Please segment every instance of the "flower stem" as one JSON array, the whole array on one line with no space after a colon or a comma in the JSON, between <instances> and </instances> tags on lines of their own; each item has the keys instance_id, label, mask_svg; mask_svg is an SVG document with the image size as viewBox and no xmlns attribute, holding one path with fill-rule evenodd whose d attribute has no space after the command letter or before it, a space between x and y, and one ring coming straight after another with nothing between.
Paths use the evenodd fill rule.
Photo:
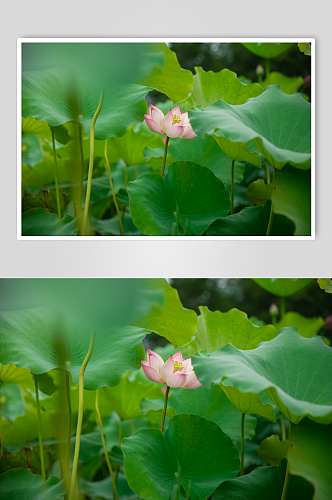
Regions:
<instances>
[{"instance_id":1,"label":"flower stem","mask_svg":"<svg viewBox=\"0 0 332 500\"><path fill-rule=\"evenodd\" d=\"M240 476L243 476L244 474L244 460L245 444L244 431L244 427L245 413L242 413L241 422L241 455L240 472Z\"/></svg>"},{"instance_id":2,"label":"flower stem","mask_svg":"<svg viewBox=\"0 0 332 500\"><path fill-rule=\"evenodd\" d=\"M103 103L104 93L104 89L101 92L99 103L96 111L93 117L90 128L90 150L89 165L88 176L86 197L84 210L82 232L82 236L85 236L86 232L86 228L89 208L90 198L91 192L91 188L94 159L94 132L95 124L102 107Z\"/></svg>"},{"instance_id":3,"label":"flower stem","mask_svg":"<svg viewBox=\"0 0 332 500\"><path fill-rule=\"evenodd\" d=\"M84 392L84 375L86 367L91 357L94 345L94 334L92 334L89 347L88 352L82 364L79 376L79 395L78 412L78 416L76 432L76 436L74 457L72 471L70 489L69 500L73 500L74 496L76 479L77 472L80 447L80 441L82 428L83 414Z\"/></svg>"},{"instance_id":4,"label":"flower stem","mask_svg":"<svg viewBox=\"0 0 332 500\"><path fill-rule=\"evenodd\" d=\"M120 226L120 231L123 236L125 235L124 230L123 224L118 204L114 189L109 162L107 152L107 140L105 140L105 144L104 153L106 164L106 170L108 174L110 186L112 193L114 203L119 220Z\"/></svg>"},{"instance_id":5,"label":"flower stem","mask_svg":"<svg viewBox=\"0 0 332 500\"><path fill-rule=\"evenodd\" d=\"M267 229L266 236L270 236L272 231L272 227L274 218L274 207L273 198L273 194L272 192L271 204L269 220ZM272 183L274 180L274 174L275 170L273 169L272 179Z\"/></svg>"},{"instance_id":6,"label":"flower stem","mask_svg":"<svg viewBox=\"0 0 332 500\"><path fill-rule=\"evenodd\" d=\"M114 476L112 468L107 450L106 444L103 432L101 415L100 414L98 402L98 389L96 390L95 407L97 415L97 420L100 432L103 447L106 461L110 474L114 490L115 499L118 500L118 496L117 487Z\"/></svg>"},{"instance_id":7,"label":"flower stem","mask_svg":"<svg viewBox=\"0 0 332 500\"><path fill-rule=\"evenodd\" d=\"M122 439L123 435L123 422L121 418L120 417L119 428L119 440L118 444L120 448L121 446Z\"/></svg>"},{"instance_id":8,"label":"flower stem","mask_svg":"<svg viewBox=\"0 0 332 500\"><path fill-rule=\"evenodd\" d=\"M166 163L167 153L168 145L169 141L169 137L168 136L166 137L165 148L163 162L161 173L161 176L164 177L164 172Z\"/></svg>"},{"instance_id":9,"label":"flower stem","mask_svg":"<svg viewBox=\"0 0 332 500\"><path fill-rule=\"evenodd\" d=\"M67 472L68 475L69 473L69 462L70 450L71 432L71 428L72 414L71 409L70 390L69 379L69 375L66 371L66 382L65 386L67 403L68 421L68 427L67 444L65 461Z\"/></svg>"},{"instance_id":10,"label":"flower stem","mask_svg":"<svg viewBox=\"0 0 332 500\"><path fill-rule=\"evenodd\" d=\"M234 173L235 167L234 169L235 160L232 160L231 173L231 215L235 214L234 213L234 186L235 184L234 179L235 171Z\"/></svg>"},{"instance_id":11,"label":"flower stem","mask_svg":"<svg viewBox=\"0 0 332 500\"><path fill-rule=\"evenodd\" d=\"M61 212L60 199L59 192L58 177L57 162L55 146L54 129L54 127L51 127L52 135L53 156L54 160L54 168L55 178L56 194L57 206L58 216L61 220Z\"/></svg>"},{"instance_id":12,"label":"flower stem","mask_svg":"<svg viewBox=\"0 0 332 500\"><path fill-rule=\"evenodd\" d=\"M286 440L286 433L284 419L282 414L280 412L279 416L281 431L282 442Z\"/></svg>"},{"instance_id":13,"label":"flower stem","mask_svg":"<svg viewBox=\"0 0 332 500\"><path fill-rule=\"evenodd\" d=\"M287 459L287 465L284 483L281 500L286 500L288 491L288 488L290 480L290 466L289 459ZM288 439L290 438L291 424L291 422L289 422L289 428L288 435Z\"/></svg>"},{"instance_id":14,"label":"flower stem","mask_svg":"<svg viewBox=\"0 0 332 500\"><path fill-rule=\"evenodd\" d=\"M83 142L83 137L82 139L83 133L83 128L79 123L78 125L78 129L79 127L78 134L79 146L81 163L80 180L79 190L78 201L78 214L79 218L81 217L82 207L82 197L83 187L84 167L84 163Z\"/></svg>"},{"instance_id":15,"label":"flower stem","mask_svg":"<svg viewBox=\"0 0 332 500\"><path fill-rule=\"evenodd\" d=\"M281 314L281 320L283 320L286 313L286 301L285 297L281 297L281 305L280 312L281 310L280 316Z\"/></svg>"},{"instance_id":16,"label":"flower stem","mask_svg":"<svg viewBox=\"0 0 332 500\"><path fill-rule=\"evenodd\" d=\"M164 430L164 425L166 416L167 408L168 399L170 388L169 386L166 386L166 390L164 404L163 416L162 417L161 428L160 430L163 434Z\"/></svg>"},{"instance_id":17,"label":"flower stem","mask_svg":"<svg viewBox=\"0 0 332 500\"><path fill-rule=\"evenodd\" d=\"M44 459L43 445L42 434L41 415L40 410L39 393L38 388L37 375L34 375L35 383L35 390L36 400L37 410L38 428L39 446L40 452L41 470L43 479L46 480L45 466Z\"/></svg>"}]
</instances>

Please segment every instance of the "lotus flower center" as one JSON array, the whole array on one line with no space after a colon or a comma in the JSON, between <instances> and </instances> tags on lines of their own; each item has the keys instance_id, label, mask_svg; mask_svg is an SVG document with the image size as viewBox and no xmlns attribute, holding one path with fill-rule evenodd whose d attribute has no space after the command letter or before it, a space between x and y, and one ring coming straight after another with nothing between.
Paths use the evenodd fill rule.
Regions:
<instances>
[{"instance_id":1,"label":"lotus flower center","mask_svg":"<svg viewBox=\"0 0 332 500\"><path fill-rule=\"evenodd\" d=\"M182 364L176 361L174 361L174 369L173 373L178 372L176 371L180 371L185 367Z\"/></svg>"},{"instance_id":2,"label":"lotus flower center","mask_svg":"<svg viewBox=\"0 0 332 500\"><path fill-rule=\"evenodd\" d=\"M172 125L173 125L177 123L181 122L181 117L174 115L173 116L173 121Z\"/></svg>"}]
</instances>

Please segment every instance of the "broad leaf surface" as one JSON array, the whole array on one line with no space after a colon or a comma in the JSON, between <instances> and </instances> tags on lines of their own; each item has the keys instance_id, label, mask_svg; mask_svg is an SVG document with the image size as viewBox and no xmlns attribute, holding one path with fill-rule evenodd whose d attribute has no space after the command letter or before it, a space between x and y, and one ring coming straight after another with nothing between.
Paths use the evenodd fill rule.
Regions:
<instances>
[{"instance_id":1,"label":"broad leaf surface","mask_svg":"<svg viewBox=\"0 0 332 500\"><path fill-rule=\"evenodd\" d=\"M187 161L179 161L171 164L165 177L155 174L147 174L128 184L128 190L130 202L130 209L134 223L145 235L166 236L180 234L186 229L186 234L198 236L203 234L204 232L214 220L224 217L228 214L230 208L229 193L221 181L207 168L195 163ZM179 225L176 230L177 220Z\"/></svg>"},{"instance_id":2,"label":"broad leaf surface","mask_svg":"<svg viewBox=\"0 0 332 500\"><path fill-rule=\"evenodd\" d=\"M259 415L273 422L277 421L276 420L276 416L272 401L270 399L264 391L258 394L250 392L244 393L232 386L227 386L220 383L222 389L230 401L241 413L245 413L247 415Z\"/></svg>"},{"instance_id":3,"label":"broad leaf surface","mask_svg":"<svg viewBox=\"0 0 332 500\"><path fill-rule=\"evenodd\" d=\"M153 305L147 313L133 322L134 325L156 333L164 337L176 348L182 347L183 345L188 344L193 337L197 328L197 316L195 312L184 308L180 300L177 290L171 287L165 279L149 279L147 282L147 289L152 291L155 290L162 290L165 298L163 306L157 305Z\"/></svg>"},{"instance_id":4,"label":"broad leaf surface","mask_svg":"<svg viewBox=\"0 0 332 500\"><path fill-rule=\"evenodd\" d=\"M103 219L99 220L94 218L91 218L92 229L100 235L108 235L121 236L122 234L120 229L120 225L118 216L117 215L109 219ZM125 212L123 220L123 225L125 236L135 236L142 235L141 231L137 229L133 222L130 214L126 213Z\"/></svg>"},{"instance_id":5,"label":"broad leaf surface","mask_svg":"<svg viewBox=\"0 0 332 500\"><path fill-rule=\"evenodd\" d=\"M278 465L280 461L287 457L290 447L290 441L286 440L284 441L280 441L279 436L274 434L273 434L261 442L257 452L260 457L264 458L269 465Z\"/></svg>"},{"instance_id":6,"label":"broad leaf surface","mask_svg":"<svg viewBox=\"0 0 332 500\"><path fill-rule=\"evenodd\" d=\"M26 446L17 453L7 453L2 457L0 457L0 475L8 470L20 468L29 469L35 474L41 474L40 450L39 445L35 446L32 449L27 442ZM44 445L43 448L44 460L44 464L47 475L55 461L55 457L51 451L49 445Z\"/></svg>"},{"instance_id":7,"label":"broad leaf surface","mask_svg":"<svg viewBox=\"0 0 332 500\"><path fill-rule=\"evenodd\" d=\"M138 165L145 162L143 152L146 147L153 148L159 148L163 147L163 142L161 136L155 134L151 136L148 136L142 133L135 133L132 129L128 129L122 137L113 137L108 140L108 148L113 148L117 154L124 162L128 166Z\"/></svg>"},{"instance_id":8,"label":"broad leaf surface","mask_svg":"<svg viewBox=\"0 0 332 500\"><path fill-rule=\"evenodd\" d=\"M281 54L288 49L294 44L292 43L264 43L260 42L256 43L249 42L251 43L242 43L246 48L256 55L267 59L271 59Z\"/></svg>"},{"instance_id":9,"label":"broad leaf surface","mask_svg":"<svg viewBox=\"0 0 332 500\"><path fill-rule=\"evenodd\" d=\"M79 228L77 220L67 214L61 219L55 214L43 208L34 208L27 211L22 214L22 236L76 236Z\"/></svg>"},{"instance_id":10,"label":"broad leaf surface","mask_svg":"<svg viewBox=\"0 0 332 500\"><path fill-rule=\"evenodd\" d=\"M278 85L273 85L265 88L261 95L248 101L240 106L233 106L221 100L203 110L195 109L188 112L194 130L199 137L204 138L206 134L213 135L230 141L229 148L234 144L236 148L243 147L251 140L270 164L280 171L287 162L298 168L306 169L310 168L311 130L311 111L310 104L304 100L303 96L299 94L289 95L283 93ZM242 159L253 163L252 154L247 153L245 158L239 158L236 150L237 160Z\"/></svg>"},{"instance_id":11,"label":"broad leaf surface","mask_svg":"<svg viewBox=\"0 0 332 500\"><path fill-rule=\"evenodd\" d=\"M136 83L149 87L167 95L174 103L176 103L186 98L192 89L194 81L191 71L182 69L177 59L176 53L169 49L166 44L156 43L151 48L152 52L162 52L165 58L165 62L162 68L155 66L150 73L139 79Z\"/></svg>"},{"instance_id":12,"label":"broad leaf surface","mask_svg":"<svg viewBox=\"0 0 332 500\"><path fill-rule=\"evenodd\" d=\"M77 91L80 98L80 108L77 116L68 104L68 95L72 82L68 73L60 68L24 72L22 79L22 111L23 117L34 117L38 121L43 120L53 127L74 120L82 124L86 134L90 135L90 125L98 105L101 89L85 84ZM124 86L114 90L105 89L104 102L95 126L95 138L100 141L112 136L120 137L125 134L127 127L133 123L142 121L147 109L145 98L148 92L148 88L133 84Z\"/></svg>"},{"instance_id":13,"label":"broad leaf surface","mask_svg":"<svg viewBox=\"0 0 332 500\"><path fill-rule=\"evenodd\" d=\"M0 475L0 489L2 493L2 500L59 500L65 492L66 490L64 482L55 477L51 477L45 482L40 475L34 474L26 469L17 468L19 469L13 469L5 473Z\"/></svg>"},{"instance_id":14,"label":"broad leaf surface","mask_svg":"<svg viewBox=\"0 0 332 500\"><path fill-rule=\"evenodd\" d=\"M38 308L30 310L2 312L0 316L0 329L2 341L0 348L0 359L3 364L14 362L19 368L29 368L32 373L39 374L44 373L55 368L61 368L71 373L74 384L78 384L78 380L80 369L89 347L89 336L79 324L63 324L59 334L59 325L52 314L44 309ZM146 330L134 327L126 327L122 329L108 329L98 332L93 352L85 372L84 383L85 389L94 390L103 386L114 386L118 384L122 374L129 370L137 370L140 366L140 360L144 358L144 350L141 343L146 334Z\"/></svg>"},{"instance_id":15,"label":"broad leaf surface","mask_svg":"<svg viewBox=\"0 0 332 500\"><path fill-rule=\"evenodd\" d=\"M81 478L80 480L81 492L89 498L94 499L98 499L102 498L106 500L114 500L113 482L110 476L105 479L96 481L86 481ZM118 476L117 488L120 498L127 500L132 499L137 499L137 495L129 488L125 475L120 473Z\"/></svg>"},{"instance_id":16,"label":"broad leaf surface","mask_svg":"<svg viewBox=\"0 0 332 500\"><path fill-rule=\"evenodd\" d=\"M195 106L202 105L204 108L213 104L217 101L221 99L226 102L233 105L239 105L245 103L249 98L256 97L263 92L261 85L257 83L247 85L243 83L238 79L236 74L228 69L224 69L217 73L210 71L205 72L201 67L195 67L194 84L190 97L189 97L179 104L185 111Z\"/></svg>"},{"instance_id":17,"label":"broad leaf surface","mask_svg":"<svg viewBox=\"0 0 332 500\"><path fill-rule=\"evenodd\" d=\"M181 476L181 499L185 497L189 484L191 480L190 496L191 500L206 500L222 482L236 476L239 470L238 450L233 445L231 439L213 422L195 415L177 415L172 418L164 435L159 430L142 430L122 442L122 447L124 454L124 464L129 486L141 497L147 500L169 500L172 495L173 488L178 482L177 474L180 468Z\"/></svg>"},{"instance_id":18,"label":"broad leaf surface","mask_svg":"<svg viewBox=\"0 0 332 500\"><path fill-rule=\"evenodd\" d=\"M194 341L187 345L184 352L186 356L190 356L195 353L207 349L209 353L216 351L227 344L230 343L238 349L255 349L259 343L271 340L277 336L277 330L273 325L255 326L248 318L246 313L234 308L227 312L223 313L219 311L212 312L205 306L199 306L200 314L198 317L198 327Z\"/></svg>"},{"instance_id":19,"label":"broad leaf surface","mask_svg":"<svg viewBox=\"0 0 332 500\"><path fill-rule=\"evenodd\" d=\"M263 206L246 207L239 212L235 214L216 221L211 225L207 231L207 235L214 236L266 236L270 215L271 203L269 199ZM293 236L295 229L295 225L291 220L284 216L278 214L274 214L271 232L271 236Z\"/></svg>"},{"instance_id":20,"label":"broad leaf surface","mask_svg":"<svg viewBox=\"0 0 332 500\"><path fill-rule=\"evenodd\" d=\"M292 423L297 424L306 416L313 420L326 424L332 422L332 351L319 336L309 339L299 335L295 327L289 327L281 330L276 338L268 342L264 342L255 349L248 351L239 350L230 344L206 357L202 356L192 356L192 362L198 379L208 389L212 383L217 384L221 383L226 387L234 387L239 391L245 393L250 392L258 394L264 390L277 407Z\"/></svg>"},{"instance_id":21,"label":"broad leaf surface","mask_svg":"<svg viewBox=\"0 0 332 500\"><path fill-rule=\"evenodd\" d=\"M274 209L275 213L285 215L294 222L296 227L295 236L306 236L311 235L311 172L298 170L287 165L282 171L276 172L274 180L275 190L273 195Z\"/></svg>"},{"instance_id":22,"label":"broad leaf surface","mask_svg":"<svg viewBox=\"0 0 332 500\"><path fill-rule=\"evenodd\" d=\"M257 180L249 184L248 189L245 194L248 199L252 200L255 204L259 206L263 206L267 200L271 199L273 194L274 188L273 184L265 184L264 179L257 179Z\"/></svg>"},{"instance_id":23,"label":"broad leaf surface","mask_svg":"<svg viewBox=\"0 0 332 500\"><path fill-rule=\"evenodd\" d=\"M310 43L298 43L298 46L301 52L302 52L306 55L311 56L311 47Z\"/></svg>"},{"instance_id":24,"label":"broad leaf surface","mask_svg":"<svg viewBox=\"0 0 332 500\"><path fill-rule=\"evenodd\" d=\"M34 389L34 382L31 372L25 368L22 369L18 368L13 364L1 365L0 363L0 385L3 383L16 384L20 384L24 386L29 388Z\"/></svg>"},{"instance_id":25,"label":"broad leaf surface","mask_svg":"<svg viewBox=\"0 0 332 500\"><path fill-rule=\"evenodd\" d=\"M317 280L318 284L321 289L325 290L326 293L332 293L332 279L330 278L321 278Z\"/></svg>"},{"instance_id":26,"label":"broad leaf surface","mask_svg":"<svg viewBox=\"0 0 332 500\"><path fill-rule=\"evenodd\" d=\"M292 443L288 456L290 464L290 470L292 474L303 476L315 486L315 493L312 500L326 500L332 497L332 477L331 473L332 453L332 430L331 426L322 426L306 419L298 426L292 429L290 439Z\"/></svg>"},{"instance_id":27,"label":"broad leaf surface","mask_svg":"<svg viewBox=\"0 0 332 500\"><path fill-rule=\"evenodd\" d=\"M299 291L305 287L314 280L311 278L253 278L253 280L265 290L271 293L280 297L286 297L290 296Z\"/></svg>"},{"instance_id":28,"label":"broad leaf surface","mask_svg":"<svg viewBox=\"0 0 332 500\"><path fill-rule=\"evenodd\" d=\"M22 118L21 126L21 130L22 134L31 134L40 136L42 138L46 138L50 140L52 139L50 127L46 121L38 121L34 118L33 117L29 117L27 118Z\"/></svg>"},{"instance_id":29,"label":"broad leaf surface","mask_svg":"<svg viewBox=\"0 0 332 500\"><path fill-rule=\"evenodd\" d=\"M287 464L285 459L279 466L269 467L258 467L249 474L230 480L224 482L216 491L212 496L212 500L266 500L280 500L282 494ZM314 489L304 478L296 476L291 476L287 497L287 500L312 500Z\"/></svg>"},{"instance_id":30,"label":"broad leaf surface","mask_svg":"<svg viewBox=\"0 0 332 500\"><path fill-rule=\"evenodd\" d=\"M311 338L319 332L324 326L324 321L322 317L307 318L295 312L287 312L281 320L277 323L276 327L278 331L282 328L292 326L296 327L300 335L307 338Z\"/></svg>"},{"instance_id":31,"label":"broad leaf surface","mask_svg":"<svg viewBox=\"0 0 332 500\"><path fill-rule=\"evenodd\" d=\"M264 89L268 85L273 85L278 84L283 92L287 94L293 94L298 91L303 84L303 79L301 76L297 77L289 77L279 72L271 72L267 78L261 84Z\"/></svg>"}]
</instances>

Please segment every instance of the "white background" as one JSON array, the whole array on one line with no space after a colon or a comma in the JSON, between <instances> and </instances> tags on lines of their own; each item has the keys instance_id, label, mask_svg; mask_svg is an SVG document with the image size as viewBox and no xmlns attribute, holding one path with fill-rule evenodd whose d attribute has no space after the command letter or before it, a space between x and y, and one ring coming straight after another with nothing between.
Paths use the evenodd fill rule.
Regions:
<instances>
[{"instance_id":1,"label":"white background","mask_svg":"<svg viewBox=\"0 0 332 500\"><path fill-rule=\"evenodd\" d=\"M332 124L332 51L330 23L332 1L242 1L188 0L84 1L80 0L52 1L11 1L1 1L2 18L1 49L0 192L0 277L7 277L147 277L162 276L185 277L301 277L307 276L326 277L332 275L332 205L331 201L332 173L331 160ZM308 37L316 39L316 239L312 241L174 241L135 241L131 240L87 241L24 241L16 239L16 39L24 37L148 37L160 37L201 37Z\"/></svg>"}]
</instances>

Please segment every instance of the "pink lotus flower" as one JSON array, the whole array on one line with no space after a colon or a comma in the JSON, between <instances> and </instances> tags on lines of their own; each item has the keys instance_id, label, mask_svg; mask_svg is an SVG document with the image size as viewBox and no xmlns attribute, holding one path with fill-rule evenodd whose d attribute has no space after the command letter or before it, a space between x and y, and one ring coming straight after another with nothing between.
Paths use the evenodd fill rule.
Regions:
<instances>
[{"instance_id":1,"label":"pink lotus flower","mask_svg":"<svg viewBox=\"0 0 332 500\"><path fill-rule=\"evenodd\" d=\"M188 112L182 114L180 111L179 105L164 116L163 112L159 108L149 103L149 108L150 114L145 114L144 117L150 130L161 135L166 135L171 138L177 138L190 139L196 137L196 135L192 128L188 116Z\"/></svg>"},{"instance_id":2,"label":"pink lotus flower","mask_svg":"<svg viewBox=\"0 0 332 500\"><path fill-rule=\"evenodd\" d=\"M201 386L200 382L198 381L193 369L190 358L186 360L182 357L181 350L174 355L171 355L165 363L161 357L161 356L149 349L147 349L147 361L140 361L144 372L148 379L154 382L165 384L172 388L181 387L189 389L193 389Z\"/></svg>"}]
</instances>

